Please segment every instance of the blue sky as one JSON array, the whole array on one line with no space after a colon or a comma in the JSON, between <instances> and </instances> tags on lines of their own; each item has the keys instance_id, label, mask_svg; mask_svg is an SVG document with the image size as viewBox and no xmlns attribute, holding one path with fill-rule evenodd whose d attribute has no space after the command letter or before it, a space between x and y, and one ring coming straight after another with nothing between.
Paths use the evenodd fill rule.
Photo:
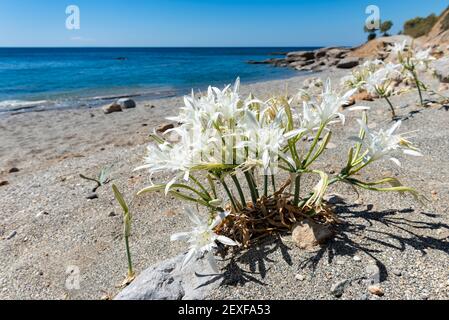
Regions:
<instances>
[{"instance_id":1,"label":"blue sky","mask_svg":"<svg viewBox=\"0 0 449 320\"><path fill-rule=\"evenodd\" d=\"M381 18L385 20L390 19L394 21L393 33L397 33L401 28L405 20L419 15L423 16L434 12L438 14L449 5L448 0L317 0L313 1L299 0L94 0L0 0L0 46L306 46L351 45L357 44L367 39L362 28L366 18L365 9L369 4L377 5L381 11ZM67 17L65 11L67 6L72 4L80 7L81 17L81 30L67 30L64 25Z\"/></svg>"}]
</instances>

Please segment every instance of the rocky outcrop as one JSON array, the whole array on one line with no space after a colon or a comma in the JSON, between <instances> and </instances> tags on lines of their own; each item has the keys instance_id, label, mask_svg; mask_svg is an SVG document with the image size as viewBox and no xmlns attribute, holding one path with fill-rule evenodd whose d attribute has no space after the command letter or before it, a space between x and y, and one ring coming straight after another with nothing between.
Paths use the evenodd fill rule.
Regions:
<instances>
[{"instance_id":1,"label":"rocky outcrop","mask_svg":"<svg viewBox=\"0 0 449 320\"><path fill-rule=\"evenodd\" d=\"M170 259L166 260L145 270L127 287L115 297L115 300L200 300L206 298L209 292L214 288L218 287L221 282L218 275L213 273L212 269L205 259L198 259L181 268L184 259L184 255L180 255Z\"/></svg>"},{"instance_id":2,"label":"rocky outcrop","mask_svg":"<svg viewBox=\"0 0 449 320\"><path fill-rule=\"evenodd\" d=\"M359 58L355 57L346 57L338 62L336 66L338 67L336 68L346 69L350 69L355 67L359 65Z\"/></svg>"},{"instance_id":3,"label":"rocky outcrop","mask_svg":"<svg viewBox=\"0 0 449 320\"><path fill-rule=\"evenodd\" d=\"M312 51L296 51L287 53L285 58L269 59L262 61L247 61L251 64L271 64L275 66L292 68L297 70L314 71L319 71L330 67L345 68L351 68L359 63L355 64L355 58L351 59L352 60L341 65L340 62L346 58L351 49L340 47L328 47Z\"/></svg>"}]
</instances>

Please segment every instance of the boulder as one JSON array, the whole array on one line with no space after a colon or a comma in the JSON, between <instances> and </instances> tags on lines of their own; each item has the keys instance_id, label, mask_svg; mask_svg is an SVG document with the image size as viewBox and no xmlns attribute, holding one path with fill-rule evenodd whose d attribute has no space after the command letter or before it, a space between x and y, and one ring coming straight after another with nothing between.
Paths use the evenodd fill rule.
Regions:
<instances>
[{"instance_id":1,"label":"boulder","mask_svg":"<svg viewBox=\"0 0 449 320\"><path fill-rule=\"evenodd\" d=\"M291 52L287 54L287 61L288 59L301 60L309 60L314 59L315 55L314 51L298 51L294 52Z\"/></svg>"},{"instance_id":2,"label":"boulder","mask_svg":"<svg viewBox=\"0 0 449 320\"><path fill-rule=\"evenodd\" d=\"M296 223L293 228L292 235L292 240L299 248L309 250L307 249L312 249L317 246L323 244L332 237L334 233L329 226L316 223L311 220L303 220L303 221Z\"/></svg>"},{"instance_id":3,"label":"boulder","mask_svg":"<svg viewBox=\"0 0 449 320\"><path fill-rule=\"evenodd\" d=\"M437 60L433 62L433 68L435 69L435 73L441 82L445 83L449 83L449 57L445 57L447 58L442 58Z\"/></svg>"},{"instance_id":4,"label":"boulder","mask_svg":"<svg viewBox=\"0 0 449 320\"><path fill-rule=\"evenodd\" d=\"M324 48L320 48L322 49L315 50L314 54L316 59L318 59L322 58L326 56L328 51L337 47L326 47Z\"/></svg>"},{"instance_id":5,"label":"boulder","mask_svg":"<svg viewBox=\"0 0 449 320\"><path fill-rule=\"evenodd\" d=\"M348 69L353 68L359 65L359 58L355 57L346 57L338 62L336 66L341 69Z\"/></svg>"},{"instance_id":6,"label":"boulder","mask_svg":"<svg viewBox=\"0 0 449 320\"><path fill-rule=\"evenodd\" d=\"M118 103L122 109L129 109L134 108L136 107L136 103L133 99L127 98L122 98L117 101L117 105Z\"/></svg>"},{"instance_id":7,"label":"boulder","mask_svg":"<svg viewBox=\"0 0 449 320\"><path fill-rule=\"evenodd\" d=\"M185 255L181 254L171 259L166 260L145 270L127 287L116 296L114 300L198 300L205 299L211 290L219 286L221 282L208 263L206 259L201 258L191 261L181 269Z\"/></svg>"},{"instance_id":8,"label":"boulder","mask_svg":"<svg viewBox=\"0 0 449 320\"><path fill-rule=\"evenodd\" d=\"M339 48L332 48L326 52L326 56L329 57L339 59L343 58L349 51L349 49Z\"/></svg>"},{"instance_id":9,"label":"boulder","mask_svg":"<svg viewBox=\"0 0 449 320\"><path fill-rule=\"evenodd\" d=\"M112 104L104 106L102 109L105 114L109 114L115 112L121 112L122 110L121 106L120 105L116 103L112 103Z\"/></svg>"},{"instance_id":10,"label":"boulder","mask_svg":"<svg viewBox=\"0 0 449 320\"><path fill-rule=\"evenodd\" d=\"M289 67L295 68L299 67L303 67L311 64L315 62L315 60L307 60L303 61L296 61L289 64Z\"/></svg>"}]
</instances>

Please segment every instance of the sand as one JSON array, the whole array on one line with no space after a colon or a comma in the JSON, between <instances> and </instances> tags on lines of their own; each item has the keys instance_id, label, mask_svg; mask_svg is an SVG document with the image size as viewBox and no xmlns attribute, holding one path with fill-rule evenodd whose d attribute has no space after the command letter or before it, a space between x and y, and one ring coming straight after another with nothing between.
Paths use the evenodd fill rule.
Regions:
<instances>
[{"instance_id":1,"label":"sand","mask_svg":"<svg viewBox=\"0 0 449 320\"><path fill-rule=\"evenodd\" d=\"M119 290L118 286L125 277L127 268L122 232L122 215L108 184L98 189L98 199L85 199L95 184L79 178L79 173L94 177L104 166L112 166L111 177L131 204L133 219L131 246L135 268L138 272L153 264L184 251L185 244L169 242L169 235L188 227L188 221L182 213L184 203L161 194L152 194L136 197L135 193L150 182L146 172L133 172L134 168L142 164L149 133L182 105L182 97L140 102L137 108L105 116L100 109L88 109L23 113L0 118L0 181L8 181L8 185L0 186L1 212L0 231L0 299L97 299L113 297ZM415 105L416 95L410 94L392 99L398 105L409 104L397 111L404 116L414 110L422 111L404 122L404 131L419 129L414 139L425 154L425 158L404 160L401 170L388 162L371 167L366 177L378 176L382 173L399 174L406 183L416 187L431 200L427 208L420 207L408 197L401 198L393 194L361 193L361 200L346 186L332 191L341 194L346 204L338 206L344 223L338 237L316 254L298 250L285 238L281 249L270 242L263 246L266 250L254 248L234 264L221 263L226 268L223 284L210 298L303 299L333 298L329 291L333 283L342 279L361 277L367 263L375 258L382 269L385 299L406 298L448 299L449 295L449 248L448 244L449 228L447 190L449 173L448 162L449 112L437 107L423 110ZM338 147L329 151L320 163L336 171L343 164L346 152L339 152L340 146L347 145L348 132L357 132L356 115L344 111L349 116L346 128L337 128L333 141ZM254 92L257 96L268 97L270 93L295 92L309 74L285 80L268 81L243 86L242 93ZM389 125L389 110L383 102L365 103L374 106L369 115L376 126ZM357 299L367 292L355 279L341 298ZM346 72L330 70L318 76L337 78ZM71 281L79 269L79 289L73 289ZM391 275L391 269L402 269L402 277ZM300 272L306 279L298 283L294 276ZM249 276L242 275L239 268L252 272ZM20 172L8 173L15 166ZM354 255L360 256L360 261L353 260Z\"/></svg>"}]
</instances>

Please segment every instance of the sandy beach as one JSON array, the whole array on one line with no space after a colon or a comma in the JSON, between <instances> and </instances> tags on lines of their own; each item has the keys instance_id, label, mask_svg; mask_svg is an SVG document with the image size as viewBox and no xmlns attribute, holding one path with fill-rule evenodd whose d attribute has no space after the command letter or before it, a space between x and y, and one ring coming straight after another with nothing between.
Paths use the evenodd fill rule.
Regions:
<instances>
[{"instance_id":1,"label":"sandy beach","mask_svg":"<svg viewBox=\"0 0 449 320\"><path fill-rule=\"evenodd\" d=\"M0 181L8 181L0 189L2 208L0 224L0 299L112 299L120 290L119 286L126 274L126 258L122 235L122 213L114 199L110 183L97 189L98 199L86 199L95 184L82 179L78 175L96 176L103 167L111 166L110 176L131 204L133 215L131 245L135 268L138 273L149 266L183 252L186 247L181 243L170 243L170 235L188 227L181 201L157 193L136 197L135 193L150 182L146 172L132 172L143 161L149 134L182 106L182 96L139 103L137 108L106 115L99 109L85 109L21 113L0 118ZM425 158L404 160L402 169L386 163L371 166L365 175L375 177L387 172L404 176L404 183L417 189L430 200L426 208L418 204L409 196L402 198L395 194L361 192L359 199L351 188L339 186L331 191L343 199L337 205L337 211L343 220L337 237L317 252L303 252L285 239L272 241L243 253L234 260L220 263L225 270L220 288L212 293L212 299L333 299L330 289L335 283L347 279L348 284L342 299L364 299L367 289L360 283L366 266L374 260L379 265L386 299L449 299L449 227L447 191L449 174L448 110L441 106L423 109L417 106L415 92L392 98L400 116L404 116L403 132L418 130L413 139L424 154ZM312 75L301 75L290 79L262 82L246 85L243 78L242 94L252 92L263 98L286 91L293 93L302 87L304 79ZM355 120L360 114L343 111L347 117L346 127L337 127L332 141L335 148L348 147L348 132L356 134L358 126ZM369 115L372 127L390 126L389 109L383 101L363 102L371 108ZM345 152L328 151L321 161L329 170L338 170L344 162ZM80 290L67 290L66 280L74 268L79 268L81 279ZM329 77L335 81L349 71L331 69L316 75L324 79ZM438 81L431 80L433 88L438 88ZM19 168L18 172L9 172L11 168Z\"/></svg>"}]
</instances>

